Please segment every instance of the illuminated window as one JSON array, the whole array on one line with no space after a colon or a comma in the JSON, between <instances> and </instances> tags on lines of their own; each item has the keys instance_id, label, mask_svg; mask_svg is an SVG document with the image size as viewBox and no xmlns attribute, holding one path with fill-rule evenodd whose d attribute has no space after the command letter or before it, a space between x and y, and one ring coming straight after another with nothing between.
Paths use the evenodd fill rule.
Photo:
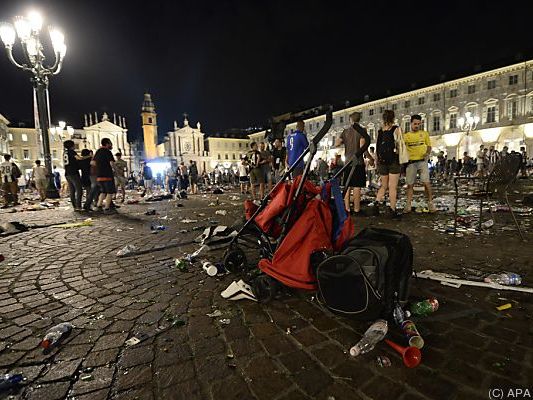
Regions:
<instances>
[{"instance_id":1,"label":"illuminated window","mask_svg":"<svg viewBox=\"0 0 533 400\"><path fill-rule=\"evenodd\" d=\"M8 136L9 141L13 141L13 137L12 133L9 133Z\"/></svg>"},{"instance_id":2,"label":"illuminated window","mask_svg":"<svg viewBox=\"0 0 533 400\"><path fill-rule=\"evenodd\" d=\"M57 150L52 150L52 155L53 159L57 159Z\"/></svg>"},{"instance_id":3,"label":"illuminated window","mask_svg":"<svg viewBox=\"0 0 533 400\"><path fill-rule=\"evenodd\" d=\"M457 127L457 113L451 113L450 115L450 119L449 128L452 129L456 129Z\"/></svg>"},{"instance_id":4,"label":"illuminated window","mask_svg":"<svg viewBox=\"0 0 533 400\"><path fill-rule=\"evenodd\" d=\"M492 123L496 122L496 106L489 106L487 109L487 113L486 122L488 123Z\"/></svg>"},{"instance_id":5,"label":"illuminated window","mask_svg":"<svg viewBox=\"0 0 533 400\"><path fill-rule=\"evenodd\" d=\"M395 103L396 104L392 104L392 110L395 111L397 110L397 104Z\"/></svg>"},{"instance_id":6,"label":"illuminated window","mask_svg":"<svg viewBox=\"0 0 533 400\"><path fill-rule=\"evenodd\" d=\"M440 116L438 115L434 115L433 118L433 131L440 131Z\"/></svg>"},{"instance_id":7,"label":"illuminated window","mask_svg":"<svg viewBox=\"0 0 533 400\"><path fill-rule=\"evenodd\" d=\"M21 134L21 137L22 141L27 142L28 140L28 138L27 134L23 134L25 133Z\"/></svg>"}]
</instances>

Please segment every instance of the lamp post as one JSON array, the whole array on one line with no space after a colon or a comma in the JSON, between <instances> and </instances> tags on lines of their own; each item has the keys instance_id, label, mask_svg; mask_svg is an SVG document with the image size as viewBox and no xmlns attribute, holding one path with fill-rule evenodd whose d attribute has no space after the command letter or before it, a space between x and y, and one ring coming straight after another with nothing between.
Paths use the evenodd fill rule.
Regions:
<instances>
[{"instance_id":1,"label":"lamp post","mask_svg":"<svg viewBox=\"0 0 533 400\"><path fill-rule=\"evenodd\" d=\"M476 129L478 122L479 124L480 118L477 116L473 116L471 112L466 112L464 117L458 118L458 126L461 131L466 133L466 143L465 150L468 154L469 150L471 137L470 136L471 131Z\"/></svg>"},{"instance_id":2,"label":"lamp post","mask_svg":"<svg viewBox=\"0 0 533 400\"><path fill-rule=\"evenodd\" d=\"M36 94L36 99L39 118L39 122L42 138L45 166L48 172L49 182L47 190L47 198L58 198L59 194L53 182L49 135L48 90L49 76L56 75L60 72L66 51L66 46L64 42L64 35L57 28L49 28L49 33L54 53L54 63L50 66L45 66L45 57L41 40L42 17L37 12L30 12L27 17L15 17L14 24L4 22L0 24L0 38L4 44L9 60L18 68L30 73L30 78ZM21 63L16 61L13 54L13 47L18 35L23 53L23 59Z\"/></svg>"}]
</instances>

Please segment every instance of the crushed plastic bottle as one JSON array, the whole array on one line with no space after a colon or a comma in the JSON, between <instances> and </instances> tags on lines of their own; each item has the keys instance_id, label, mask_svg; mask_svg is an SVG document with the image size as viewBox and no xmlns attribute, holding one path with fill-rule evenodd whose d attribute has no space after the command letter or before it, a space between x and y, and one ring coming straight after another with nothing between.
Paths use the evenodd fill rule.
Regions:
<instances>
[{"instance_id":1,"label":"crushed plastic bottle","mask_svg":"<svg viewBox=\"0 0 533 400\"><path fill-rule=\"evenodd\" d=\"M0 392L8 390L16 386L25 379L23 375L21 374L1 374L0 377Z\"/></svg>"},{"instance_id":2,"label":"crushed plastic bottle","mask_svg":"<svg viewBox=\"0 0 533 400\"><path fill-rule=\"evenodd\" d=\"M439 306L438 300L435 298L431 298L412 304L411 309L412 314L418 316L427 316L432 313L438 310Z\"/></svg>"},{"instance_id":3,"label":"crushed plastic bottle","mask_svg":"<svg viewBox=\"0 0 533 400\"><path fill-rule=\"evenodd\" d=\"M370 352L375 346L379 342L384 339L388 331L388 325L386 320L380 319L371 325L365 333L362 339L355 345L350 349L350 355L354 357L363 354Z\"/></svg>"},{"instance_id":4,"label":"crushed plastic bottle","mask_svg":"<svg viewBox=\"0 0 533 400\"><path fill-rule=\"evenodd\" d=\"M494 224L494 220L490 219L481 224L481 226L483 229L487 229L491 228Z\"/></svg>"},{"instance_id":5,"label":"crushed plastic bottle","mask_svg":"<svg viewBox=\"0 0 533 400\"><path fill-rule=\"evenodd\" d=\"M59 341L71 332L74 327L71 323L65 322L57 325L53 327L48 331L43 339L40 344L44 349L49 349L58 344Z\"/></svg>"},{"instance_id":6,"label":"crushed plastic bottle","mask_svg":"<svg viewBox=\"0 0 533 400\"><path fill-rule=\"evenodd\" d=\"M515 273L505 272L504 273L492 274L486 277L484 281L488 283L496 283L502 285L512 286L516 286L521 285L522 281L521 276Z\"/></svg>"}]
</instances>

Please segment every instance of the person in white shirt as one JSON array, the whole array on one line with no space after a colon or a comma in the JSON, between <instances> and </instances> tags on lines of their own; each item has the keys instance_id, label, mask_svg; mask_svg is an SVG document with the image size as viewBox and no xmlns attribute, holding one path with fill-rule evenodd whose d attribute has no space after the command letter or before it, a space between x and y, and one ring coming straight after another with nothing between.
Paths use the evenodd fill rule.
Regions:
<instances>
[{"instance_id":1,"label":"person in white shirt","mask_svg":"<svg viewBox=\"0 0 533 400\"><path fill-rule=\"evenodd\" d=\"M4 206L1 208L5 208L9 207L9 203L11 198L12 198L14 204L18 206L18 183L17 181L21 174L18 168L15 163L11 162L11 155L7 154L4 154L4 161L0 165L0 170L1 188L3 192L4 200Z\"/></svg>"},{"instance_id":2,"label":"person in white shirt","mask_svg":"<svg viewBox=\"0 0 533 400\"><path fill-rule=\"evenodd\" d=\"M46 176L47 172L45 167L41 165L41 161L36 159L35 166L32 170L32 179L34 182L38 191L41 201L46 201L46 191L48 184L48 180Z\"/></svg>"},{"instance_id":3,"label":"person in white shirt","mask_svg":"<svg viewBox=\"0 0 533 400\"><path fill-rule=\"evenodd\" d=\"M248 176L248 165L247 158L243 157L238 167L239 174L240 190L241 194L246 194L248 190L249 177Z\"/></svg>"}]
</instances>

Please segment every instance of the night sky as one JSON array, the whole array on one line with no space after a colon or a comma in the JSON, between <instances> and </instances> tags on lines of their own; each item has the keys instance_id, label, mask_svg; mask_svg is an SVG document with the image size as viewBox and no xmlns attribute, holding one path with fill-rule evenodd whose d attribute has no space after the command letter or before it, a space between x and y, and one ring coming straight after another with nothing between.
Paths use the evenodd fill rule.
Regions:
<instances>
[{"instance_id":1,"label":"night sky","mask_svg":"<svg viewBox=\"0 0 533 400\"><path fill-rule=\"evenodd\" d=\"M366 93L373 99L527 59L533 58L528 2L465 1L461 2L367 1L202 1L49 1L1 0L0 20L9 20L33 7L41 11L48 24L56 24L64 30L68 48L63 71L52 79L50 87L52 122L63 119L75 127L82 127L85 112L115 112L125 116L132 137L140 132L140 108L145 90L150 92L156 105L160 137L171 128L173 119L183 120L182 113L187 112L191 123L202 122L203 130L208 133L264 124L270 116L323 104L361 103ZM32 90L27 75L10 64L3 53L0 57L0 113L12 121L32 121Z\"/></svg>"}]
</instances>

